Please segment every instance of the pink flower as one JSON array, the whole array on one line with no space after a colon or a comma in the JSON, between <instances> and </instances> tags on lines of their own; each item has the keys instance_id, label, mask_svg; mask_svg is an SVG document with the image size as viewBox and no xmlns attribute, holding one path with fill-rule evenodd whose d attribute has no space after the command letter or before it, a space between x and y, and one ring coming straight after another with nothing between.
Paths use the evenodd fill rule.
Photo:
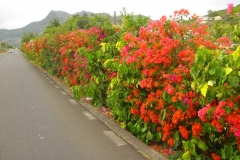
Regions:
<instances>
[{"instance_id":1,"label":"pink flower","mask_svg":"<svg viewBox=\"0 0 240 160\"><path fill-rule=\"evenodd\" d=\"M175 92L175 90L172 85L168 84L165 88L166 92L170 95L173 95Z\"/></svg>"},{"instance_id":2,"label":"pink flower","mask_svg":"<svg viewBox=\"0 0 240 160\"><path fill-rule=\"evenodd\" d=\"M240 137L240 128L237 128L239 129L235 132L235 136Z\"/></svg>"},{"instance_id":3,"label":"pink flower","mask_svg":"<svg viewBox=\"0 0 240 160\"><path fill-rule=\"evenodd\" d=\"M228 3L230 4L226 4L228 5L227 12L228 15L232 14L233 3Z\"/></svg>"},{"instance_id":4,"label":"pink flower","mask_svg":"<svg viewBox=\"0 0 240 160\"><path fill-rule=\"evenodd\" d=\"M205 116L210 108L212 107L210 106L212 105L208 104L206 106L198 111L198 115L199 117L202 121L206 121L206 117Z\"/></svg>"}]
</instances>

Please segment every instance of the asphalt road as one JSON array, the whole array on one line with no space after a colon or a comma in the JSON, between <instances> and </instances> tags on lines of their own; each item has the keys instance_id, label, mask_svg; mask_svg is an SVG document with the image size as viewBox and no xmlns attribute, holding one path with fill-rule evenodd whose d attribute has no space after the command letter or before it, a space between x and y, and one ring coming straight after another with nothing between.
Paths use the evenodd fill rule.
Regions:
<instances>
[{"instance_id":1,"label":"asphalt road","mask_svg":"<svg viewBox=\"0 0 240 160\"><path fill-rule=\"evenodd\" d=\"M0 160L142 160L146 159L130 145L121 139L102 122L95 117L69 95L45 74L39 70L33 65L29 63L21 53L17 50L13 50L13 53L8 53L0 54Z\"/></svg>"}]
</instances>

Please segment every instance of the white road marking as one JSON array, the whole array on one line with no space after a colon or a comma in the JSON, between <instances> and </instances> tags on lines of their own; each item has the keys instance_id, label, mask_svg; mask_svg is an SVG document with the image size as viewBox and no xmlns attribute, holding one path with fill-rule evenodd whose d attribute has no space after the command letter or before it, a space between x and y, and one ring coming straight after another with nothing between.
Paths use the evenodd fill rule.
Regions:
<instances>
[{"instance_id":1,"label":"white road marking","mask_svg":"<svg viewBox=\"0 0 240 160\"><path fill-rule=\"evenodd\" d=\"M49 79L51 78L47 78L45 79Z\"/></svg>"},{"instance_id":2,"label":"white road marking","mask_svg":"<svg viewBox=\"0 0 240 160\"><path fill-rule=\"evenodd\" d=\"M40 135L38 135L39 139L44 139L44 137Z\"/></svg>"},{"instance_id":3,"label":"white road marking","mask_svg":"<svg viewBox=\"0 0 240 160\"><path fill-rule=\"evenodd\" d=\"M1 61L0 64L5 61L8 57L7 57Z\"/></svg>"},{"instance_id":4,"label":"white road marking","mask_svg":"<svg viewBox=\"0 0 240 160\"><path fill-rule=\"evenodd\" d=\"M60 92L64 95L66 95L68 94L64 91L62 91Z\"/></svg>"},{"instance_id":5,"label":"white road marking","mask_svg":"<svg viewBox=\"0 0 240 160\"><path fill-rule=\"evenodd\" d=\"M111 131L104 131L103 133L110 139L118 146L122 146L128 144L124 141L118 136L113 132Z\"/></svg>"},{"instance_id":6,"label":"white road marking","mask_svg":"<svg viewBox=\"0 0 240 160\"><path fill-rule=\"evenodd\" d=\"M93 120L97 118L91 114L91 113L87 111L83 111L82 113L90 120Z\"/></svg>"},{"instance_id":7,"label":"white road marking","mask_svg":"<svg viewBox=\"0 0 240 160\"><path fill-rule=\"evenodd\" d=\"M50 81L50 83L55 83L52 81Z\"/></svg>"},{"instance_id":8,"label":"white road marking","mask_svg":"<svg viewBox=\"0 0 240 160\"><path fill-rule=\"evenodd\" d=\"M72 104L76 105L80 104L74 99L69 99L69 100Z\"/></svg>"},{"instance_id":9,"label":"white road marking","mask_svg":"<svg viewBox=\"0 0 240 160\"><path fill-rule=\"evenodd\" d=\"M55 88L61 88L57 85L54 85Z\"/></svg>"}]
</instances>

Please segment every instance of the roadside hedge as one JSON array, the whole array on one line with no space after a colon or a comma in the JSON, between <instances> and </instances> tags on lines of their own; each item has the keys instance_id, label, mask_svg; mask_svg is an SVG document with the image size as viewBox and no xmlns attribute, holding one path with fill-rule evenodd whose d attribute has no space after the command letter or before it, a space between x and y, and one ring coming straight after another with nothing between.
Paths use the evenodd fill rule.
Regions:
<instances>
[{"instance_id":1,"label":"roadside hedge","mask_svg":"<svg viewBox=\"0 0 240 160\"><path fill-rule=\"evenodd\" d=\"M142 17L134 18L125 12L122 26L115 26L111 24L110 20L104 19L104 23L85 29L74 30L63 34L56 32L44 35L25 44L25 53L28 58L36 62L52 74L62 79L71 87L76 98L91 97L93 105L98 107L105 106L112 109L112 118L115 120L141 140L147 143L156 142L173 150L175 154L169 156L169 159L187 160L192 159L234 159L240 159L239 151L240 147L240 90L239 86L240 76L240 46L233 52L230 47L231 43L226 37L222 37L216 41L212 41L206 25L200 23L196 15L190 15L187 10L174 11L174 16L168 17L164 16L160 19L152 22Z\"/></svg>"}]
</instances>

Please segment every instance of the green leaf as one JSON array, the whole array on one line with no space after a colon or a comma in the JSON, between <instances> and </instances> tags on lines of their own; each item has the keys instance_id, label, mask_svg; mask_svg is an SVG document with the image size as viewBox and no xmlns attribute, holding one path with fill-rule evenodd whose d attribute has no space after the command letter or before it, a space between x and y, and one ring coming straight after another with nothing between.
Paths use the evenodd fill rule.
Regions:
<instances>
[{"instance_id":1,"label":"green leaf","mask_svg":"<svg viewBox=\"0 0 240 160\"><path fill-rule=\"evenodd\" d=\"M191 142L188 144L189 152L190 150L191 154L194 154L192 155L197 156L197 154L195 148L195 144Z\"/></svg>"},{"instance_id":2,"label":"green leaf","mask_svg":"<svg viewBox=\"0 0 240 160\"><path fill-rule=\"evenodd\" d=\"M195 160L201 160L205 159L204 156L205 158L204 154L199 154L201 155L197 155L195 158L194 156Z\"/></svg>"},{"instance_id":3,"label":"green leaf","mask_svg":"<svg viewBox=\"0 0 240 160\"><path fill-rule=\"evenodd\" d=\"M161 115L160 119L162 122L162 124L165 119L166 113L166 109L163 109L161 113Z\"/></svg>"},{"instance_id":4,"label":"green leaf","mask_svg":"<svg viewBox=\"0 0 240 160\"><path fill-rule=\"evenodd\" d=\"M233 77L231 75L228 79L228 81L230 84L230 85L234 87L238 87L239 85L239 78L237 77Z\"/></svg>"},{"instance_id":5,"label":"green leaf","mask_svg":"<svg viewBox=\"0 0 240 160\"><path fill-rule=\"evenodd\" d=\"M204 84L201 88L201 94L205 97L206 97L208 86L208 84Z\"/></svg>"},{"instance_id":6,"label":"green leaf","mask_svg":"<svg viewBox=\"0 0 240 160\"><path fill-rule=\"evenodd\" d=\"M158 132L155 134L156 138L156 142L160 142L162 137L162 136L161 132Z\"/></svg>"},{"instance_id":7,"label":"green leaf","mask_svg":"<svg viewBox=\"0 0 240 160\"><path fill-rule=\"evenodd\" d=\"M199 65L204 66L204 65L206 61L206 57L205 59L204 54L197 54L195 58L195 60Z\"/></svg>"},{"instance_id":8,"label":"green leaf","mask_svg":"<svg viewBox=\"0 0 240 160\"><path fill-rule=\"evenodd\" d=\"M147 130L147 126L143 126L145 127L140 130L143 132L145 132Z\"/></svg>"},{"instance_id":9,"label":"green leaf","mask_svg":"<svg viewBox=\"0 0 240 160\"><path fill-rule=\"evenodd\" d=\"M210 76L211 75L214 75L216 70L213 68L212 67L209 71Z\"/></svg>"},{"instance_id":10,"label":"green leaf","mask_svg":"<svg viewBox=\"0 0 240 160\"><path fill-rule=\"evenodd\" d=\"M199 74L201 70L201 68L196 66L194 66L191 70L190 72L194 79L196 79Z\"/></svg>"},{"instance_id":11,"label":"green leaf","mask_svg":"<svg viewBox=\"0 0 240 160\"><path fill-rule=\"evenodd\" d=\"M189 141L182 141L184 149L185 150L190 150L188 149L189 145L188 147Z\"/></svg>"},{"instance_id":12,"label":"green leaf","mask_svg":"<svg viewBox=\"0 0 240 160\"><path fill-rule=\"evenodd\" d=\"M197 139L193 137L191 138L191 142L197 144L198 143L198 139Z\"/></svg>"},{"instance_id":13,"label":"green leaf","mask_svg":"<svg viewBox=\"0 0 240 160\"><path fill-rule=\"evenodd\" d=\"M197 144L200 149L205 151L206 150L209 148L207 146L203 141L199 140L198 144Z\"/></svg>"},{"instance_id":14,"label":"green leaf","mask_svg":"<svg viewBox=\"0 0 240 160\"><path fill-rule=\"evenodd\" d=\"M174 140L174 144L176 144L173 146L177 147L179 144L179 131L176 131L173 136Z\"/></svg>"},{"instance_id":15,"label":"green leaf","mask_svg":"<svg viewBox=\"0 0 240 160\"><path fill-rule=\"evenodd\" d=\"M126 127L126 123L122 123L121 128L125 129Z\"/></svg>"},{"instance_id":16,"label":"green leaf","mask_svg":"<svg viewBox=\"0 0 240 160\"><path fill-rule=\"evenodd\" d=\"M209 138L213 143L215 136L215 134L211 133L209 137Z\"/></svg>"},{"instance_id":17,"label":"green leaf","mask_svg":"<svg viewBox=\"0 0 240 160\"><path fill-rule=\"evenodd\" d=\"M139 133L141 129L140 125L138 123L135 128L136 129L136 133Z\"/></svg>"},{"instance_id":18,"label":"green leaf","mask_svg":"<svg viewBox=\"0 0 240 160\"><path fill-rule=\"evenodd\" d=\"M221 156L224 160L226 158L225 149L221 149Z\"/></svg>"},{"instance_id":19,"label":"green leaf","mask_svg":"<svg viewBox=\"0 0 240 160\"><path fill-rule=\"evenodd\" d=\"M204 123L203 126L204 133L205 131L206 133L211 131L211 125L209 123Z\"/></svg>"},{"instance_id":20,"label":"green leaf","mask_svg":"<svg viewBox=\"0 0 240 160\"><path fill-rule=\"evenodd\" d=\"M240 160L240 155L235 155L232 160Z\"/></svg>"},{"instance_id":21,"label":"green leaf","mask_svg":"<svg viewBox=\"0 0 240 160\"><path fill-rule=\"evenodd\" d=\"M134 126L132 122L128 122L127 124L127 128L132 132L134 128Z\"/></svg>"},{"instance_id":22,"label":"green leaf","mask_svg":"<svg viewBox=\"0 0 240 160\"><path fill-rule=\"evenodd\" d=\"M240 71L238 71L238 76L240 76Z\"/></svg>"},{"instance_id":23,"label":"green leaf","mask_svg":"<svg viewBox=\"0 0 240 160\"><path fill-rule=\"evenodd\" d=\"M153 138L153 134L149 131L148 130L146 138L149 140L152 140Z\"/></svg>"},{"instance_id":24,"label":"green leaf","mask_svg":"<svg viewBox=\"0 0 240 160\"><path fill-rule=\"evenodd\" d=\"M166 101L167 101L167 94L165 90L163 93L163 100Z\"/></svg>"},{"instance_id":25,"label":"green leaf","mask_svg":"<svg viewBox=\"0 0 240 160\"><path fill-rule=\"evenodd\" d=\"M215 96L219 98L217 99L220 99L222 97L223 93L219 93Z\"/></svg>"},{"instance_id":26,"label":"green leaf","mask_svg":"<svg viewBox=\"0 0 240 160\"><path fill-rule=\"evenodd\" d=\"M173 137L175 141L179 141L179 131L176 131L173 136Z\"/></svg>"},{"instance_id":27,"label":"green leaf","mask_svg":"<svg viewBox=\"0 0 240 160\"><path fill-rule=\"evenodd\" d=\"M188 151L184 153L182 157L183 159L184 160L191 160L190 153L189 151Z\"/></svg>"}]
</instances>

